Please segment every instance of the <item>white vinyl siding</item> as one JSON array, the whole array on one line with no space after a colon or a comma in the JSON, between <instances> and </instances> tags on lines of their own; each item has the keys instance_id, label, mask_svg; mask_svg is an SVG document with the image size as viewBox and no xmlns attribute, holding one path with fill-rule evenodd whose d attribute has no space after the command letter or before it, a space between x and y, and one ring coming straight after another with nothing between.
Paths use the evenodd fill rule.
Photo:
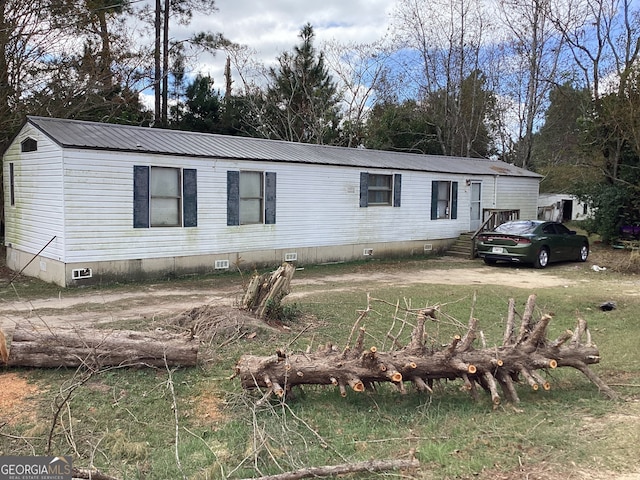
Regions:
<instances>
[{"instance_id":1,"label":"white vinyl siding","mask_svg":"<svg viewBox=\"0 0 640 480\"><path fill-rule=\"evenodd\" d=\"M191 230L167 228L133 229L133 194L132 165L140 164L173 167L177 160L169 156L149 156L133 153L68 150L65 155L65 262L154 258L257 250L339 245L373 242L388 242L451 238L468 229L470 215L462 208L458 219L447 219L436 222L430 221L431 185L434 176L428 172L402 172L402 208L359 208L360 171L356 168L229 160L217 160L214 169L208 159L180 158L183 168L198 168L198 203L207 206L198 212L198 227ZM271 225L260 223L243 225L241 232L227 225L227 170L241 171L249 166L263 172L270 171L278 174L278 223ZM41 207L41 214L30 213L31 221L45 227L38 238L40 247L49 240L44 231L55 232L55 228L45 228L52 217L49 208ZM50 205L51 199L60 198L60 191L52 186L47 195L39 197L43 205ZM460 187L458 195L458 205L468 205L470 193ZM535 179L523 179L514 185L514 190L525 188L530 183L538 183ZM61 208L61 202L53 201L53 211ZM57 215L58 226L62 223L62 215ZM451 181L449 176L438 181ZM507 184L516 179L503 179Z\"/></svg>"},{"instance_id":2,"label":"white vinyl siding","mask_svg":"<svg viewBox=\"0 0 640 480\"><path fill-rule=\"evenodd\" d=\"M496 178L497 184L495 189L496 193L496 206L492 208L520 210L520 219L537 219L537 205L532 205L531 198L538 198L539 186L538 182L528 178L512 177L501 176Z\"/></svg>"},{"instance_id":3,"label":"white vinyl siding","mask_svg":"<svg viewBox=\"0 0 640 480\"><path fill-rule=\"evenodd\" d=\"M305 248L451 239L469 228L471 194L467 174L424 171L398 168L369 168L288 161L249 160L195 157L60 147L35 128L27 124L4 156L6 229L5 242L20 250L35 254L55 236L54 240L41 255L65 263L157 259L218 254L237 254L240 258L243 252ZM134 229L134 167L140 165L176 172L197 171L197 222L190 228L159 227ZM536 216L539 178L473 174L473 179L483 184L482 208L521 209L521 218ZM245 225L228 223L228 173L253 172L262 178L262 193L255 182L243 190ZM457 182L458 217L431 221L432 182ZM392 192L372 200L393 204L393 208L362 208L361 184L365 173L373 179L391 179ZM171 217L171 224L180 214L178 198L186 193L168 187L167 204L151 222ZM27 136L37 140L37 152L21 153L20 144ZM13 162L15 205L10 205L9 166ZM273 211L267 208L270 191L268 178L273 186ZM175 176L171 172L165 179L175 187ZM382 182L380 191L389 192L389 182ZM352 256L360 259L363 251L359 246ZM277 177L277 200L274 194ZM255 208L261 200L264 206Z\"/></svg>"},{"instance_id":4,"label":"white vinyl siding","mask_svg":"<svg viewBox=\"0 0 640 480\"><path fill-rule=\"evenodd\" d=\"M149 228L133 228L134 218L133 165L151 164L155 167L173 169L177 162L175 158L162 156L150 158L142 154L135 154L74 150L67 153L65 192L67 226L68 262L155 258L191 254L189 240L192 233L189 229L178 228L168 225ZM185 168L194 168L200 162L187 160L180 162ZM207 168L197 176L206 176ZM171 202L177 202L176 198L166 198ZM170 192L177 193L174 186ZM174 210L165 208L165 212Z\"/></svg>"},{"instance_id":5,"label":"white vinyl siding","mask_svg":"<svg viewBox=\"0 0 640 480\"><path fill-rule=\"evenodd\" d=\"M5 219L5 244L19 247L23 251L34 254L46 246L45 254L51 258L64 259L64 220L62 186L63 171L62 167L63 150L35 128L27 125L5 153L3 162L5 185L4 191ZM37 149L27 152L22 152L21 144L27 137L37 141ZM8 182L10 175L9 164L13 164L14 194L14 205L11 204L11 192Z\"/></svg>"}]
</instances>

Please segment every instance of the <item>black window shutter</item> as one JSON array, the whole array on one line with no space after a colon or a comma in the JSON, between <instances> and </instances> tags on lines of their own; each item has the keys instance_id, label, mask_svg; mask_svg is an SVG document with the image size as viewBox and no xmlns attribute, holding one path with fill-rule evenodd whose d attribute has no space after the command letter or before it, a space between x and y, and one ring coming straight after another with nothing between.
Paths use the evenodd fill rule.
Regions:
<instances>
[{"instance_id":1,"label":"black window shutter","mask_svg":"<svg viewBox=\"0 0 640 480\"><path fill-rule=\"evenodd\" d=\"M368 207L368 172L360 172L360 200L359 207Z\"/></svg>"},{"instance_id":2,"label":"black window shutter","mask_svg":"<svg viewBox=\"0 0 640 480\"><path fill-rule=\"evenodd\" d=\"M457 219L457 214L458 192L458 182L452 182L451 185L451 219Z\"/></svg>"},{"instance_id":3,"label":"black window shutter","mask_svg":"<svg viewBox=\"0 0 640 480\"><path fill-rule=\"evenodd\" d=\"M276 172L265 172L265 224L276 224Z\"/></svg>"},{"instance_id":4,"label":"black window shutter","mask_svg":"<svg viewBox=\"0 0 640 480\"><path fill-rule=\"evenodd\" d=\"M396 174L394 175L393 198L393 206L396 207L400 207L401 205L401 183L402 175L400 174Z\"/></svg>"},{"instance_id":5,"label":"black window shutter","mask_svg":"<svg viewBox=\"0 0 640 480\"><path fill-rule=\"evenodd\" d=\"M184 227L197 227L197 169L183 169L183 223Z\"/></svg>"},{"instance_id":6,"label":"black window shutter","mask_svg":"<svg viewBox=\"0 0 640 480\"><path fill-rule=\"evenodd\" d=\"M239 185L240 171L227 171L227 225L240 225L240 198Z\"/></svg>"},{"instance_id":7,"label":"black window shutter","mask_svg":"<svg viewBox=\"0 0 640 480\"><path fill-rule=\"evenodd\" d=\"M149 176L150 170L148 166L134 166L133 205L133 224L134 228L149 228Z\"/></svg>"},{"instance_id":8,"label":"black window shutter","mask_svg":"<svg viewBox=\"0 0 640 480\"><path fill-rule=\"evenodd\" d=\"M437 219L438 211L438 181L432 181L432 185L431 206L431 220L435 220Z\"/></svg>"}]
</instances>

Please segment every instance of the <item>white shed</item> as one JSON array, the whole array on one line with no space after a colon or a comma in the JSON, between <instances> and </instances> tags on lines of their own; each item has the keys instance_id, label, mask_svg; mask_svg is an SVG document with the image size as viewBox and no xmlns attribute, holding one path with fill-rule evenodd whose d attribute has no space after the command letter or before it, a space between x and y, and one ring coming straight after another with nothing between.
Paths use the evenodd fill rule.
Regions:
<instances>
[{"instance_id":1,"label":"white shed","mask_svg":"<svg viewBox=\"0 0 640 480\"><path fill-rule=\"evenodd\" d=\"M546 193L539 194L538 209L538 218L542 220L564 222L574 220L583 220L590 217L592 213L587 204L580 201L576 196L568 194Z\"/></svg>"},{"instance_id":2,"label":"white shed","mask_svg":"<svg viewBox=\"0 0 640 480\"><path fill-rule=\"evenodd\" d=\"M3 156L6 254L9 268L62 286L211 272L225 268L277 265L285 261L312 264L394 255L422 255L447 248L462 232L474 231L482 224L483 210L518 210L521 218L536 218L540 175L493 160L408 154L336 147L38 117L29 117Z\"/></svg>"}]
</instances>

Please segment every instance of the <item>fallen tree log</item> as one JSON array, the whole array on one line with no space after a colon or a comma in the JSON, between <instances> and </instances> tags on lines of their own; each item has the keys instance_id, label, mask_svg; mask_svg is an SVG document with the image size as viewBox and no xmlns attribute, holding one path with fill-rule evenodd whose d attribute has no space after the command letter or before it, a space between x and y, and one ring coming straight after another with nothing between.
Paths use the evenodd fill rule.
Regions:
<instances>
[{"instance_id":1,"label":"fallen tree log","mask_svg":"<svg viewBox=\"0 0 640 480\"><path fill-rule=\"evenodd\" d=\"M104 330L80 328L28 328L19 325L15 328L5 365L12 366L45 367L77 367L84 364L98 367L136 365L161 366L196 366L199 343L197 339L184 335L175 334L162 330L143 332L124 330Z\"/></svg>"},{"instance_id":2,"label":"fallen tree log","mask_svg":"<svg viewBox=\"0 0 640 480\"><path fill-rule=\"evenodd\" d=\"M265 389L265 399L273 394L284 398L294 387L308 384L337 386L342 396L346 396L349 389L360 392L373 388L377 383L392 382L400 392L405 393L405 382L410 382L419 391L431 391L435 380L462 380L463 386L474 398L478 398L478 386L490 394L492 404L497 407L501 402L501 394L510 402L515 404L520 402L515 385L526 382L533 390L549 390L552 385L538 372L563 367L571 367L579 370L607 396L614 399L615 393L588 366L599 362L600 356L596 345L592 344L586 321L579 317L575 331L567 331L554 341L546 339L547 328L552 317L546 314L534 322L535 295L531 295L526 304L519 330L515 329L515 303L511 300L502 346L474 348L477 335L477 319L471 317L465 335L455 337L440 350L435 351L425 343L425 320L429 317L436 318L437 308L419 310L409 343L390 352L378 352L376 348L364 349L364 327L360 331L353 348L347 346L342 352L332 345L327 345L312 353L290 353L279 351L268 357L244 355L237 362L235 373L244 389Z\"/></svg>"}]
</instances>

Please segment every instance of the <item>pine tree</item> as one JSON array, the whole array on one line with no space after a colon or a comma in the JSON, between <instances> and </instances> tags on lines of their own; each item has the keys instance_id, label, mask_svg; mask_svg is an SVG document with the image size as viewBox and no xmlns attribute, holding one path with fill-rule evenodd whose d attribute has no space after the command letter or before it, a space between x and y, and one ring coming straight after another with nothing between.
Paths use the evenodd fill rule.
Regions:
<instances>
[{"instance_id":1,"label":"pine tree","mask_svg":"<svg viewBox=\"0 0 640 480\"><path fill-rule=\"evenodd\" d=\"M220 127L220 117L221 103L219 95L214 88L214 80L209 76L198 75L188 86L185 93L186 99L184 106L185 110L178 124L178 128L184 130L213 133L217 133Z\"/></svg>"},{"instance_id":2,"label":"pine tree","mask_svg":"<svg viewBox=\"0 0 640 480\"><path fill-rule=\"evenodd\" d=\"M265 121L262 126L263 134L267 137L307 143L330 144L338 139L340 118L338 105L339 99L336 86L326 67L323 54L317 52L313 45L314 33L311 24L306 24L300 32L301 44L295 47L293 52L284 52L278 59L279 65L277 69L271 68L269 74L271 82L267 89L264 100Z\"/></svg>"}]
</instances>

